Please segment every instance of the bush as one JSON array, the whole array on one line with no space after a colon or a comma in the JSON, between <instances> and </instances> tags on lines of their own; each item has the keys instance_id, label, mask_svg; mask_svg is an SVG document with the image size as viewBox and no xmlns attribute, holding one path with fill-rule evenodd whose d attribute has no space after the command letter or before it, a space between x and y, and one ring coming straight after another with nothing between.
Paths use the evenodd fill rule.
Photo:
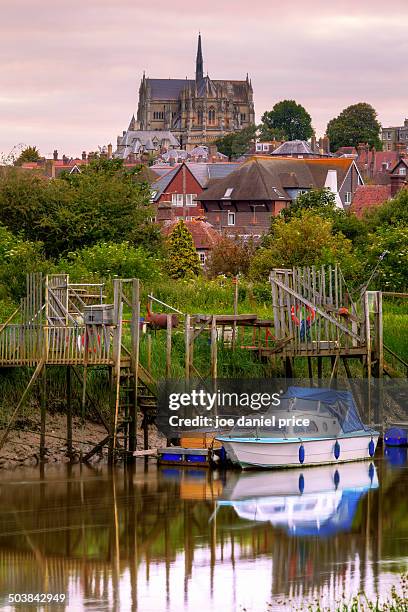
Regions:
<instances>
[{"instance_id":1,"label":"bush","mask_svg":"<svg viewBox=\"0 0 408 612\"><path fill-rule=\"evenodd\" d=\"M209 277L213 278L218 275L235 276L241 273L246 274L249 269L251 259L255 251L255 247L253 241L245 241L237 236L232 239L224 236L214 247L208 260L206 266L206 271Z\"/></svg>"},{"instance_id":2,"label":"bush","mask_svg":"<svg viewBox=\"0 0 408 612\"><path fill-rule=\"evenodd\" d=\"M70 253L66 258L60 260L58 267L61 271L69 273L72 280L79 281L86 279L102 279L116 276L123 278L138 278L142 280L148 280L160 274L161 266L161 261L150 256L143 247L136 247L125 241L120 243L105 242Z\"/></svg>"},{"instance_id":3,"label":"bush","mask_svg":"<svg viewBox=\"0 0 408 612\"><path fill-rule=\"evenodd\" d=\"M352 272L354 276L358 268L358 263L352 255L352 243L340 233L336 235L332 234L333 223L329 220L325 220L309 211L304 211L286 223L283 218L277 219L272 228L272 232L269 238L268 245L258 250L251 262L250 275L254 280L266 280L272 268L290 268L294 266L301 266L322 265L340 263L345 274Z\"/></svg>"}]
</instances>

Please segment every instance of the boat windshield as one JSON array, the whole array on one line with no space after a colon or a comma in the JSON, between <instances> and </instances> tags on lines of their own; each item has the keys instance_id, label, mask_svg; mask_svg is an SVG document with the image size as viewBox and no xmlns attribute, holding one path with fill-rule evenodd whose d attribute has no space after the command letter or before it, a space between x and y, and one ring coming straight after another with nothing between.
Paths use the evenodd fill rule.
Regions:
<instances>
[{"instance_id":1,"label":"boat windshield","mask_svg":"<svg viewBox=\"0 0 408 612\"><path fill-rule=\"evenodd\" d=\"M361 421L352 393L347 390L317 389L290 386L282 397L279 407L271 407L261 414L257 413L238 423L228 434L232 437L254 437L258 438L275 437L287 438L322 437L335 437L339 435L368 430Z\"/></svg>"}]
</instances>

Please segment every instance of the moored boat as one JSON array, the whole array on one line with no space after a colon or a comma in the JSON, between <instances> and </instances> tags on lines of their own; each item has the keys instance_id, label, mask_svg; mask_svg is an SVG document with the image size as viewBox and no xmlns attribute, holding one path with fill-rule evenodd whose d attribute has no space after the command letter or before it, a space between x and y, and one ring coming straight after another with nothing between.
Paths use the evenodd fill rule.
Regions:
<instances>
[{"instance_id":1,"label":"moored boat","mask_svg":"<svg viewBox=\"0 0 408 612\"><path fill-rule=\"evenodd\" d=\"M229 460L243 469L252 468L283 468L318 465L371 459L374 455L380 433L362 423L352 395L349 391L315 388L290 387L283 396L279 408L271 410L266 413L272 425L261 429L256 428L239 428L227 435L216 437L222 444Z\"/></svg>"}]
</instances>

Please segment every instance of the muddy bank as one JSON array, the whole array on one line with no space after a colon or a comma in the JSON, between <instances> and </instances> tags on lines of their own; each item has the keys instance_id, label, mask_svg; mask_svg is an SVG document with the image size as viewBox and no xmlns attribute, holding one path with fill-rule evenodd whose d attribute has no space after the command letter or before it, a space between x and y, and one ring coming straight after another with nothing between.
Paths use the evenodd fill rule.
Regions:
<instances>
[{"instance_id":1,"label":"muddy bank","mask_svg":"<svg viewBox=\"0 0 408 612\"><path fill-rule=\"evenodd\" d=\"M19 429L12 430L9 434L6 443L0 451L0 469L10 469L20 465L27 466L33 466L39 464L40 428L40 419L30 418L21 423ZM45 461L49 463L67 463L71 460L67 454L66 437L66 415L58 414L47 415L46 454ZM90 421L86 421L83 427L80 418L73 417L73 461L78 462L81 452L85 454L90 450L108 434L103 425ZM149 444L151 448L166 445L166 439L157 430L155 426L149 426ZM106 446L101 452L92 457L91 463L106 462L108 450ZM139 418L137 440L137 449L143 449L143 432L141 431ZM0 429L0 438L4 432Z\"/></svg>"}]
</instances>

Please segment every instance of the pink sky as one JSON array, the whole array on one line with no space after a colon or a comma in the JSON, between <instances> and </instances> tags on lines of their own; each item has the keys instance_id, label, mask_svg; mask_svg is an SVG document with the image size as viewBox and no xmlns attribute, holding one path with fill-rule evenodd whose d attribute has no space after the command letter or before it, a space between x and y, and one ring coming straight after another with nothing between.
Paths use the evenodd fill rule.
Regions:
<instances>
[{"instance_id":1,"label":"pink sky","mask_svg":"<svg viewBox=\"0 0 408 612\"><path fill-rule=\"evenodd\" d=\"M400 125L408 114L408 1L398 0L388 3L381 0L293 0L289 3L273 0L208 0L204 3L159 0L143 2L139 0L72 0L68 2L20 0L3 1L0 21L0 152L7 154L15 144L38 145L42 154L49 156L56 147L61 154L73 155L111 142L115 144L117 134L127 127L131 114L137 110L138 88L143 69L149 77L193 77L198 29L202 32L205 69L212 78L245 78L248 71L253 82L257 119L281 99L295 99L306 107L312 116L317 135L323 134L328 120L339 113L345 106L360 101L370 102L376 109L383 125Z\"/></svg>"}]
</instances>

